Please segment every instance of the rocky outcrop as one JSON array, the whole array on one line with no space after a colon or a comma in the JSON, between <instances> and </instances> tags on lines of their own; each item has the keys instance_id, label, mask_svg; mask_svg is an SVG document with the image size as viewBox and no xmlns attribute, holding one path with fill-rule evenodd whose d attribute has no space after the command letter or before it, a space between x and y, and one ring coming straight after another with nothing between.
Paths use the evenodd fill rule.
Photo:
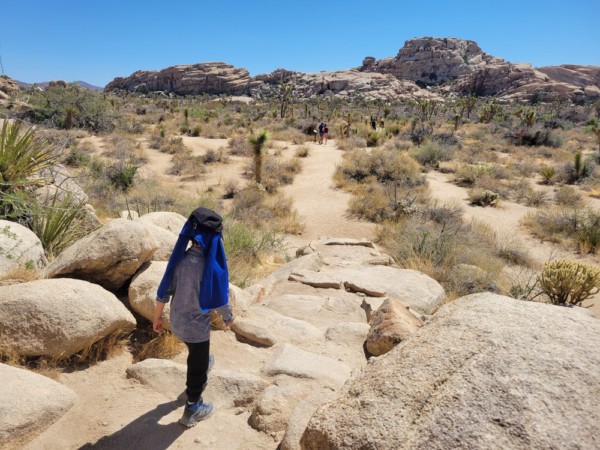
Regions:
<instances>
[{"instance_id":1,"label":"rocky outcrop","mask_svg":"<svg viewBox=\"0 0 600 450\"><path fill-rule=\"evenodd\" d=\"M6 276L13 270L21 266L30 267L33 269L42 268L47 262L42 244L38 237L29 229L15 222L4 220L0 220L0 276Z\"/></svg>"},{"instance_id":2,"label":"rocky outcrop","mask_svg":"<svg viewBox=\"0 0 600 450\"><path fill-rule=\"evenodd\" d=\"M440 449L460 447L466 449L495 448L598 448L600 444L600 380L596 374L600 365L600 322L573 309L516 300L490 293L463 297L443 307L426 326L385 355L371 361L361 373L347 382L338 398L323 406L313 415L301 440L302 449L396 449L423 448Z\"/></svg>"},{"instance_id":3,"label":"rocky outcrop","mask_svg":"<svg viewBox=\"0 0 600 450\"><path fill-rule=\"evenodd\" d=\"M115 219L103 227L76 242L62 252L46 269L46 277L66 277L82 279L99 284L110 290L120 289L136 272L140 266L151 259L159 246L152 234L143 223L124 219Z\"/></svg>"},{"instance_id":4,"label":"rocky outcrop","mask_svg":"<svg viewBox=\"0 0 600 450\"><path fill-rule=\"evenodd\" d=\"M386 74L374 72L364 72L354 69L340 71L297 74L293 77L294 95L299 98L309 98L319 96L333 96L343 98L355 98L359 97L367 100L386 99L428 98L433 99L442 99L435 93L422 89L412 81L399 79L390 74ZM272 79L262 74L261 79L266 81L252 90L252 95L259 97L272 97L279 95L279 82L275 82L279 77Z\"/></svg>"},{"instance_id":5,"label":"rocky outcrop","mask_svg":"<svg viewBox=\"0 0 600 450\"><path fill-rule=\"evenodd\" d=\"M244 94L257 84L250 76L247 70L220 62L208 62L199 64L174 66L158 71L138 71L125 78L119 77L110 82L105 88L105 92L116 90L145 93L155 91L167 92L182 95L216 94L239 95Z\"/></svg>"},{"instance_id":6,"label":"rocky outcrop","mask_svg":"<svg viewBox=\"0 0 600 450\"><path fill-rule=\"evenodd\" d=\"M114 332L129 332L136 326L135 318L115 296L101 287L85 281L65 278L52 280L38 280L0 287L0 332L3 344L19 355L28 356L47 356L59 358L65 358L85 348Z\"/></svg>"},{"instance_id":7,"label":"rocky outcrop","mask_svg":"<svg viewBox=\"0 0 600 450\"><path fill-rule=\"evenodd\" d=\"M423 86L437 85L457 79L483 68L489 64L502 62L502 59L495 58L483 52L476 42L468 40L453 38L444 38L425 37L407 40L395 58L386 58L376 62L373 58L366 57L360 71L390 74L399 79L416 82Z\"/></svg>"},{"instance_id":8,"label":"rocky outcrop","mask_svg":"<svg viewBox=\"0 0 600 450\"><path fill-rule=\"evenodd\" d=\"M25 443L31 440L63 416L75 403L76 395L72 390L55 381L27 370L0 364L0 399L0 449L13 449L22 448Z\"/></svg>"},{"instance_id":9,"label":"rocky outcrop","mask_svg":"<svg viewBox=\"0 0 600 450\"><path fill-rule=\"evenodd\" d=\"M500 96L507 99L529 99L533 97L543 101L564 100L576 100L584 97L593 98L600 96L600 86L597 81L600 66L555 66L534 70L529 64L513 64L485 53L475 41L453 38L423 37L407 40L396 56L378 60L370 56L365 57L361 66L355 69L303 73L280 69L251 78L246 70L223 63L205 63L172 67L159 71L139 71L126 78L117 78L107 85L106 91L120 89L144 93L154 91L167 92L182 95L207 94L248 95L257 98L279 98L281 83L287 83L293 87L293 97L301 99L329 96L370 100L383 99L428 99L441 100L444 95L481 95ZM423 89L445 85L443 89Z\"/></svg>"},{"instance_id":10,"label":"rocky outcrop","mask_svg":"<svg viewBox=\"0 0 600 450\"><path fill-rule=\"evenodd\" d=\"M546 102L584 99L585 96L593 97L596 89L600 92L599 88L591 86L586 95L584 88L574 84L551 79L547 74L533 68L530 64L524 63L514 64L506 62L497 64L491 64L480 70L462 78L447 88L447 92L456 92L462 95L493 96L508 100L526 100L534 98Z\"/></svg>"},{"instance_id":11,"label":"rocky outcrop","mask_svg":"<svg viewBox=\"0 0 600 450\"><path fill-rule=\"evenodd\" d=\"M10 96L19 90L19 86L15 80L9 77L5 76L0 76L0 100L8 100Z\"/></svg>"}]
</instances>

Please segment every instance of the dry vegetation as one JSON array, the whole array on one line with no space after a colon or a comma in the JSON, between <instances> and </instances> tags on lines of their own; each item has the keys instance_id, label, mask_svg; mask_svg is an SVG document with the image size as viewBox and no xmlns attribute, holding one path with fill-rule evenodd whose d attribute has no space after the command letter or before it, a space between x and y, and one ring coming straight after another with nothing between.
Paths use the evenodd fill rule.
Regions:
<instances>
[{"instance_id":1,"label":"dry vegetation","mask_svg":"<svg viewBox=\"0 0 600 450\"><path fill-rule=\"evenodd\" d=\"M507 242L481 223L465 221L459 206L436 203L431 197L424 173L435 170L450 174L457 185L468 188L472 203L486 207L514 201L534 209L523 222L532 235L584 254L595 253L600 245L600 213L588 202L600 196L599 142L600 102L579 105L498 103L490 100L454 99L443 104L426 101L381 102L345 101L335 98L289 103L285 119L280 117L280 105L276 99L246 104L215 96L172 98L134 95L103 95L84 91L72 85L54 86L46 91L28 93L31 105L23 110L0 106L0 113L39 124L39 135L52 149L53 157L63 163L83 188L101 221L128 209L142 214L154 211L174 211L186 216L199 204L213 209L226 217L225 241L233 282L244 287L285 260L285 235L301 233L303 226L291 200L282 195L280 187L292 183L311 153L306 143L316 141L315 129L320 121L326 121L338 147L347 152L335 175L335 185L354 194L348 211L355 217L378 223L378 241L394 258L398 266L420 270L441 282L453 297L485 289L510 294L514 288L505 276L506 267L532 271L532 260L517 242ZM19 193L3 192L3 216L31 225L33 197L24 189ZM93 361L123 340L115 337L78 358ZM151 151L168 162L163 172L157 175L148 170ZM260 135L262 129L270 137L258 153L248 137ZM152 347L176 348L165 334L144 351L152 355ZM234 175L215 181L215 174L224 167L234 167ZM386 126L372 129L368 118L373 115L383 118ZM51 237L46 244L50 250L55 241Z\"/></svg>"}]
</instances>

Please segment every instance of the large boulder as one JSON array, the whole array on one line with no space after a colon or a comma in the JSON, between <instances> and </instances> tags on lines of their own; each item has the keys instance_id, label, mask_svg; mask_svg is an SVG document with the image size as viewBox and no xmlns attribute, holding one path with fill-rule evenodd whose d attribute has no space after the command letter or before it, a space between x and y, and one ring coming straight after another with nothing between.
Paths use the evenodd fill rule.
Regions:
<instances>
[{"instance_id":1,"label":"large boulder","mask_svg":"<svg viewBox=\"0 0 600 450\"><path fill-rule=\"evenodd\" d=\"M141 265L150 260L160 246L152 234L143 223L122 219L115 219L103 227L76 242L66 249L50 264L46 268L46 274L47 278L60 277L78 278L96 283L110 290L118 290L134 275Z\"/></svg>"},{"instance_id":2,"label":"large boulder","mask_svg":"<svg viewBox=\"0 0 600 450\"><path fill-rule=\"evenodd\" d=\"M366 345L368 352L375 356L379 356L389 351L402 341L406 339L420 328L424 323L409 311L408 306L394 299L387 299L374 314L371 319L371 327L367 337Z\"/></svg>"},{"instance_id":3,"label":"large boulder","mask_svg":"<svg viewBox=\"0 0 600 450\"><path fill-rule=\"evenodd\" d=\"M132 279L128 291L128 298L130 307L136 312L149 321L153 320L155 308L157 290L164 274L168 263L165 261L151 261L144 264L138 271ZM170 323L169 319L170 313L170 302L165 305L163 316L164 320L163 325L168 331L170 328Z\"/></svg>"},{"instance_id":4,"label":"large boulder","mask_svg":"<svg viewBox=\"0 0 600 450\"><path fill-rule=\"evenodd\" d=\"M50 280L37 280L19 284L0 286L0 332L4 344L20 355L29 356L49 356L63 359L85 348L116 331L128 332L136 326L135 318L115 296L101 287L85 281L73 279L52 279Z\"/></svg>"},{"instance_id":5,"label":"large boulder","mask_svg":"<svg viewBox=\"0 0 600 450\"><path fill-rule=\"evenodd\" d=\"M302 449L397 449L420 448L442 449L459 447L465 449L498 448L509 449L600 448L600 378L597 373L600 363L600 322L573 309L543 304L520 301L490 293L467 296L446 305L424 327L384 356L372 360L362 372L346 383L340 397L320 408L311 419L301 441Z\"/></svg>"},{"instance_id":6,"label":"large boulder","mask_svg":"<svg viewBox=\"0 0 600 450\"><path fill-rule=\"evenodd\" d=\"M169 212L159 211L157 212L147 213L137 219L139 221L146 224L151 224L165 229L178 236L187 220L184 216L174 212Z\"/></svg>"},{"instance_id":7,"label":"large boulder","mask_svg":"<svg viewBox=\"0 0 600 450\"><path fill-rule=\"evenodd\" d=\"M178 238L178 235L159 226L147 222L146 227L150 232L158 244L158 248L152 257L152 261L168 261L170 257Z\"/></svg>"},{"instance_id":8,"label":"large boulder","mask_svg":"<svg viewBox=\"0 0 600 450\"><path fill-rule=\"evenodd\" d=\"M11 449L22 448L23 444L31 440L59 419L73 406L76 400L76 394L70 389L55 381L27 370L0 364L0 399L0 449Z\"/></svg>"},{"instance_id":9,"label":"large boulder","mask_svg":"<svg viewBox=\"0 0 600 450\"><path fill-rule=\"evenodd\" d=\"M4 220L0 220L0 276L7 274L11 271L21 266L31 266L31 268L42 268L47 262L42 244L38 237L29 229L15 222Z\"/></svg>"},{"instance_id":10,"label":"large boulder","mask_svg":"<svg viewBox=\"0 0 600 450\"><path fill-rule=\"evenodd\" d=\"M51 203L56 200L60 204L68 195L75 204L84 204L88 202L88 196L65 166L57 164L49 168L43 170L39 173L40 177L44 179L46 185L38 189L36 193L38 199L41 203L46 204Z\"/></svg>"}]
</instances>

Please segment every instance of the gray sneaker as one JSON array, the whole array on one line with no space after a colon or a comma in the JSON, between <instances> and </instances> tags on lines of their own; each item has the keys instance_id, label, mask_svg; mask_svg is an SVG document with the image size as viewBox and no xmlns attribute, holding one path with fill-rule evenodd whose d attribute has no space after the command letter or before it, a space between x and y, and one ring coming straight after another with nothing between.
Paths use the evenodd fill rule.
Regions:
<instances>
[{"instance_id":1,"label":"gray sneaker","mask_svg":"<svg viewBox=\"0 0 600 450\"><path fill-rule=\"evenodd\" d=\"M213 405L210 403L201 403L194 409L195 404L191 407L187 405L185 406L183 415L179 422L183 425L189 428L195 426L199 422L203 420L209 416L213 411Z\"/></svg>"}]
</instances>

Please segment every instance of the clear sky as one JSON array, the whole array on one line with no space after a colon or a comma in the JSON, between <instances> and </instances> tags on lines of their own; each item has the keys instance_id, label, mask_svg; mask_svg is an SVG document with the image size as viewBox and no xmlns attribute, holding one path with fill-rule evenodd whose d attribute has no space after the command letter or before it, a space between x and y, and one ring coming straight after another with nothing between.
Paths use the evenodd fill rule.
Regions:
<instances>
[{"instance_id":1,"label":"clear sky","mask_svg":"<svg viewBox=\"0 0 600 450\"><path fill-rule=\"evenodd\" d=\"M534 66L555 65L566 63L600 65L600 0L541 1L535 0L450 0L446 1L428 0L361 0L298 1L252 0L173 0L169 1L97 0L0 0L0 54L6 75L24 82L37 82L61 79L68 81L82 80L102 87L116 76L127 76L137 70L157 70L173 65L212 61L223 61L249 70L252 75L270 72L278 68L307 72L358 67L366 55L381 58L395 55L407 39L424 36L455 37L476 41L485 52L513 62L531 62Z\"/></svg>"}]
</instances>

